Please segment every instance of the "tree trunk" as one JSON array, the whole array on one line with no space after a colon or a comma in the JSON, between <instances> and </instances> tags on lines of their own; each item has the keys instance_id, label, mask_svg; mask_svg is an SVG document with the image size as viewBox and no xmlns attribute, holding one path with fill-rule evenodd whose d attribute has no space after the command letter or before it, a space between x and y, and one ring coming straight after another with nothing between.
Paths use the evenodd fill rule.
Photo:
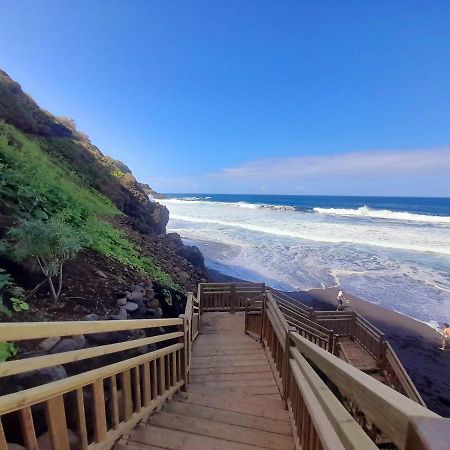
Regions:
<instances>
[{"instance_id":1,"label":"tree trunk","mask_svg":"<svg viewBox=\"0 0 450 450\"><path fill-rule=\"evenodd\" d=\"M61 293L62 287L63 269L63 264L61 263L59 268L58 279L58 286L56 294L56 297L58 300Z\"/></svg>"},{"instance_id":2,"label":"tree trunk","mask_svg":"<svg viewBox=\"0 0 450 450\"><path fill-rule=\"evenodd\" d=\"M49 287L49 291L52 298L55 303L57 302L58 298L57 294L56 294L54 286L53 281L50 275L47 276L47 280Z\"/></svg>"}]
</instances>

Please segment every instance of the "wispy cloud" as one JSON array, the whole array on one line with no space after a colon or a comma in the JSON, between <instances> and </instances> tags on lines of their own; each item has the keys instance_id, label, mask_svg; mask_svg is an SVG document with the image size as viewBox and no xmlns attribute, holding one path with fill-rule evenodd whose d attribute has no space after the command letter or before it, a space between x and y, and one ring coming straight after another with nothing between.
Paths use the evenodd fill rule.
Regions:
<instances>
[{"instance_id":1,"label":"wispy cloud","mask_svg":"<svg viewBox=\"0 0 450 450\"><path fill-rule=\"evenodd\" d=\"M335 178L348 177L376 177L380 178L396 176L450 176L450 147L445 148L413 150L409 151L372 151L343 153L324 156L305 156L281 158L262 159L248 162L232 167L225 168L208 174L208 177L217 179L242 180L262 179L261 177L272 180L296 180L314 177L331 177Z\"/></svg>"}]
</instances>

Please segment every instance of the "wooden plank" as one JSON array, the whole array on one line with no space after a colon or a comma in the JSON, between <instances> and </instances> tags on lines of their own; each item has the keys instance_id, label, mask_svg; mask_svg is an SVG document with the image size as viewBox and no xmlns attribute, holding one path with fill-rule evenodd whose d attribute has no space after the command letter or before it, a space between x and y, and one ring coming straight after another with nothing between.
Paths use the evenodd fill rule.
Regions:
<instances>
[{"instance_id":1,"label":"wooden plank","mask_svg":"<svg viewBox=\"0 0 450 450\"><path fill-rule=\"evenodd\" d=\"M180 397L184 403L190 403L202 406L245 414L272 419L289 421L288 412L284 409L267 408L267 404L265 405L260 402L251 403L243 399L240 401L234 396L227 397L225 396L216 396L218 397L205 396L193 393L189 389L189 392Z\"/></svg>"},{"instance_id":2,"label":"wooden plank","mask_svg":"<svg viewBox=\"0 0 450 450\"><path fill-rule=\"evenodd\" d=\"M309 446L308 443L315 434L320 443L321 447L330 450L344 450L344 447L335 432L331 424L317 399L297 365L291 359L290 364L291 372L298 387L301 393L301 399L307 412L303 414L308 424L308 430L302 430L299 434L301 441L307 445L302 444L302 448L315 448Z\"/></svg>"},{"instance_id":3,"label":"wooden plank","mask_svg":"<svg viewBox=\"0 0 450 450\"><path fill-rule=\"evenodd\" d=\"M140 366L138 366L133 369L132 368L133 378L133 385L134 403L135 409L136 411L140 411L142 407L141 391L140 370Z\"/></svg>"},{"instance_id":4,"label":"wooden plank","mask_svg":"<svg viewBox=\"0 0 450 450\"><path fill-rule=\"evenodd\" d=\"M0 450L8 450L8 448L4 431L1 418L0 416Z\"/></svg>"},{"instance_id":5,"label":"wooden plank","mask_svg":"<svg viewBox=\"0 0 450 450\"><path fill-rule=\"evenodd\" d=\"M195 362L195 368L202 368L223 367L235 367L250 366L254 365L257 366L261 366L264 360L260 359L258 360L217 360L213 362L203 361L199 361Z\"/></svg>"},{"instance_id":6,"label":"wooden plank","mask_svg":"<svg viewBox=\"0 0 450 450\"><path fill-rule=\"evenodd\" d=\"M187 404L181 401L174 401L169 403L165 406L164 410L175 414L206 419L221 423L233 425L237 425L258 430L262 430L285 435L290 436L292 432L290 424L286 421L267 418L230 411L223 410L215 408L192 404Z\"/></svg>"},{"instance_id":7,"label":"wooden plank","mask_svg":"<svg viewBox=\"0 0 450 450\"><path fill-rule=\"evenodd\" d=\"M92 384L93 399L94 413L94 437L96 442L100 442L106 437L107 431L105 403L103 380L98 380Z\"/></svg>"},{"instance_id":8,"label":"wooden plank","mask_svg":"<svg viewBox=\"0 0 450 450\"><path fill-rule=\"evenodd\" d=\"M46 420L51 444L53 449L64 450L70 450L69 441L63 395L47 400L45 404L46 408Z\"/></svg>"},{"instance_id":9,"label":"wooden plank","mask_svg":"<svg viewBox=\"0 0 450 450\"><path fill-rule=\"evenodd\" d=\"M125 370L127 371L122 372L120 376L121 380L123 400L123 416L125 421L130 419L133 412L132 392L131 385L131 375L129 370Z\"/></svg>"},{"instance_id":10,"label":"wooden plank","mask_svg":"<svg viewBox=\"0 0 450 450\"><path fill-rule=\"evenodd\" d=\"M28 405L26 407L19 409L19 418L20 422L21 434L23 438L27 450L38 450L38 446L33 420L31 409Z\"/></svg>"},{"instance_id":11,"label":"wooden plank","mask_svg":"<svg viewBox=\"0 0 450 450\"><path fill-rule=\"evenodd\" d=\"M159 363L158 367L159 371L158 376L158 391L159 395L162 395L166 389L165 368L165 361L164 357L160 357L158 361Z\"/></svg>"},{"instance_id":12,"label":"wooden plank","mask_svg":"<svg viewBox=\"0 0 450 450\"><path fill-rule=\"evenodd\" d=\"M292 437L262 430L256 430L238 425L228 424L222 422L218 422L201 418L175 414L163 411L149 418L148 423L171 430L176 430L219 439L229 442L234 442L279 450L292 450Z\"/></svg>"},{"instance_id":13,"label":"wooden plank","mask_svg":"<svg viewBox=\"0 0 450 450\"><path fill-rule=\"evenodd\" d=\"M260 349L259 353L243 354L239 354L231 355L233 354L221 355L203 355L205 356L192 355L192 364L195 365L198 363L211 363L213 366L215 361L238 361L242 360L246 361L253 360L260 360L265 361L267 358L263 351Z\"/></svg>"},{"instance_id":14,"label":"wooden plank","mask_svg":"<svg viewBox=\"0 0 450 450\"><path fill-rule=\"evenodd\" d=\"M369 375L362 372L324 350L318 347L296 333L292 333L291 337L299 351L316 365L324 374L328 376L339 389L349 398L354 401L372 423L376 423L383 433L399 448L404 448L409 422L413 417L428 417L435 418L439 416L392 389L375 380Z\"/></svg>"},{"instance_id":15,"label":"wooden plank","mask_svg":"<svg viewBox=\"0 0 450 450\"><path fill-rule=\"evenodd\" d=\"M150 370L149 363L144 363L142 367L143 390L143 405L147 407L150 402L152 397L151 394L151 385Z\"/></svg>"},{"instance_id":16,"label":"wooden plank","mask_svg":"<svg viewBox=\"0 0 450 450\"><path fill-rule=\"evenodd\" d=\"M147 425L148 426L139 426L134 430L129 439L131 443L136 442L163 448L169 450L207 450L211 449L218 450L254 450L259 448L251 445L237 443L209 437L173 430L169 431L165 428Z\"/></svg>"},{"instance_id":17,"label":"wooden plank","mask_svg":"<svg viewBox=\"0 0 450 450\"><path fill-rule=\"evenodd\" d=\"M159 381L158 378L157 361L156 359L152 361L151 362L151 373L152 393L152 399L155 399L158 395L158 385Z\"/></svg>"},{"instance_id":18,"label":"wooden plank","mask_svg":"<svg viewBox=\"0 0 450 450\"><path fill-rule=\"evenodd\" d=\"M117 440L123 435L133 429L141 420L149 415L152 411L161 406L170 397L182 387L182 382L180 382L164 394L164 395L153 400L148 407L144 407L139 413L135 413L129 421L125 422L121 422L118 429L109 431L104 440L100 443L94 443L89 446L89 450L107 450L111 449Z\"/></svg>"},{"instance_id":19,"label":"wooden plank","mask_svg":"<svg viewBox=\"0 0 450 450\"><path fill-rule=\"evenodd\" d=\"M175 384L178 380L177 379L177 356L175 352L168 356L171 357L171 386Z\"/></svg>"},{"instance_id":20,"label":"wooden plank","mask_svg":"<svg viewBox=\"0 0 450 450\"><path fill-rule=\"evenodd\" d=\"M27 406L44 401L48 398L68 392L91 383L101 378L105 378L129 369L145 362L150 361L177 350L184 346L181 344L175 344L159 350L132 358L87 372L40 386L32 388L19 392L3 396L0 405L0 415L13 411L19 408Z\"/></svg>"},{"instance_id":21,"label":"wooden plank","mask_svg":"<svg viewBox=\"0 0 450 450\"><path fill-rule=\"evenodd\" d=\"M177 338L183 334L177 332L162 335L123 342L84 349L42 356L35 357L12 361L7 361L0 364L0 377L8 376L63 364L118 352L151 344Z\"/></svg>"},{"instance_id":22,"label":"wooden plank","mask_svg":"<svg viewBox=\"0 0 450 450\"><path fill-rule=\"evenodd\" d=\"M272 378L254 379L246 379L242 380L238 379L231 380L207 381L202 381L191 384L201 384L202 386L211 387L223 388L234 387L248 387L271 386L276 386L275 380L271 377Z\"/></svg>"},{"instance_id":23,"label":"wooden plank","mask_svg":"<svg viewBox=\"0 0 450 450\"><path fill-rule=\"evenodd\" d=\"M120 421L119 404L117 386L117 381L115 375L109 378L110 382L110 392L111 396L110 403L110 408L111 420L113 428L116 429L118 428Z\"/></svg>"},{"instance_id":24,"label":"wooden plank","mask_svg":"<svg viewBox=\"0 0 450 450\"><path fill-rule=\"evenodd\" d=\"M315 394L328 419L329 419L346 450L358 450L362 449L375 450L378 448L353 418L347 410L321 379L318 375L296 348L292 348L291 353L295 362L300 369L311 389Z\"/></svg>"},{"instance_id":25,"label":"wooden plank","mask_svg":"<svg viewBox=\"0 0 450 450\"><path fill-rule=\"evenodd\" d=\"M227 366L219 367L201 367L203 368L195 367L191 367L191 375L212 374L210 375L218 374L251 373L255 374L256 377L258 373L263 373L267 372L272 373L270 368L267 364L263 363L259 365L244 366L232 367Z\"/></svg>"},{"instance_id":26,"label":"wooden plank","mask_svg":"<svg viewBox=\"0 0 450 450\"><path fill-rule=\"evenodd\" d=\"M48 322L6 323L0 324L0 341L16 341L61 336L75 335L126 330L176 326L181 324L182 320L178 318L172 318L170 319L150 319L118 320L81 321L65 322Z\"/></svg>"},{"instance_id":27,"label":"wooden plank","mask_svg":"<svg viewBox=\"0 0 450 450\"><path fill-rule=\"evenodd\" d=\"M76 406L77 428L79 439L80 437L81 448L80 450L88 450L88 440L86 424L85 408L84 405L83 389L79 388L76 392Z\"/></svg>"},{"instance_id":28,"label":"wooden plank","mask_svg":"<svg viewBox=\"0 0 450 450\"><path fill-rule=\"evenodd\" d=\"M224 373L208 374L191 374L191 383L198 383L204 381L221 381L244 380L256 380L254 379L263 380L274 380L272 372L269 369L264 372L251 373L247 372Z\"/></svg>"}]
</instances>

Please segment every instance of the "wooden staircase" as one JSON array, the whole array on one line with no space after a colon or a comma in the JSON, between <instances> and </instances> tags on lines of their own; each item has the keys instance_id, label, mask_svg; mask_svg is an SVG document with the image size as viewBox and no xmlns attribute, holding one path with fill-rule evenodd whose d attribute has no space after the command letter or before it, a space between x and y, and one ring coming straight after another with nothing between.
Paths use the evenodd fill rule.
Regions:
<instances>
[{"instance_id":1,"label":"wooden staircase","mask_svg":"<svg viewBox=\"0 0 450 450\"><path fill-rule=\"evenodd\" d=\"M180 392L158 412L154 414L123 438L116 446L115 450L158 449L184 449L189 450L214 449L241 450L263 448L282 450L294 449L294 444L289 416L281 396L265 351L259 343L242 333L244 322L243 313L230 314L216 313L205 313L202 318L202 333L197 339L193 348L190 373L190 381L186 392Z\"/></svg>"}]
</instances>

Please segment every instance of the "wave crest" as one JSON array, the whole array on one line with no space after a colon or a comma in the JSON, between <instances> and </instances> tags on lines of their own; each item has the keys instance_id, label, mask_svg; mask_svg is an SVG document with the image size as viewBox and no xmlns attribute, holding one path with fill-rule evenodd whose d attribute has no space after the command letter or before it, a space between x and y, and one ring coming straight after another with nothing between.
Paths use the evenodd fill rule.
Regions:
<instances>
[{"instance_id":1,"label":"wave crest","mask_svg":"<svg viewBox=\"0 0 450 450\"><path fill-rule=\"evenodd\" d=\"M313 209L314 212L324 214L342 216L356 216L380 219L397 220L429 223L438 224L450 224L450 217L446 216L437 216L411 213L405 212L386 210L378 210L372 209L365 205L356 209L332 208L325 208L317 207Z\"/></svg>"}]
</instances>

